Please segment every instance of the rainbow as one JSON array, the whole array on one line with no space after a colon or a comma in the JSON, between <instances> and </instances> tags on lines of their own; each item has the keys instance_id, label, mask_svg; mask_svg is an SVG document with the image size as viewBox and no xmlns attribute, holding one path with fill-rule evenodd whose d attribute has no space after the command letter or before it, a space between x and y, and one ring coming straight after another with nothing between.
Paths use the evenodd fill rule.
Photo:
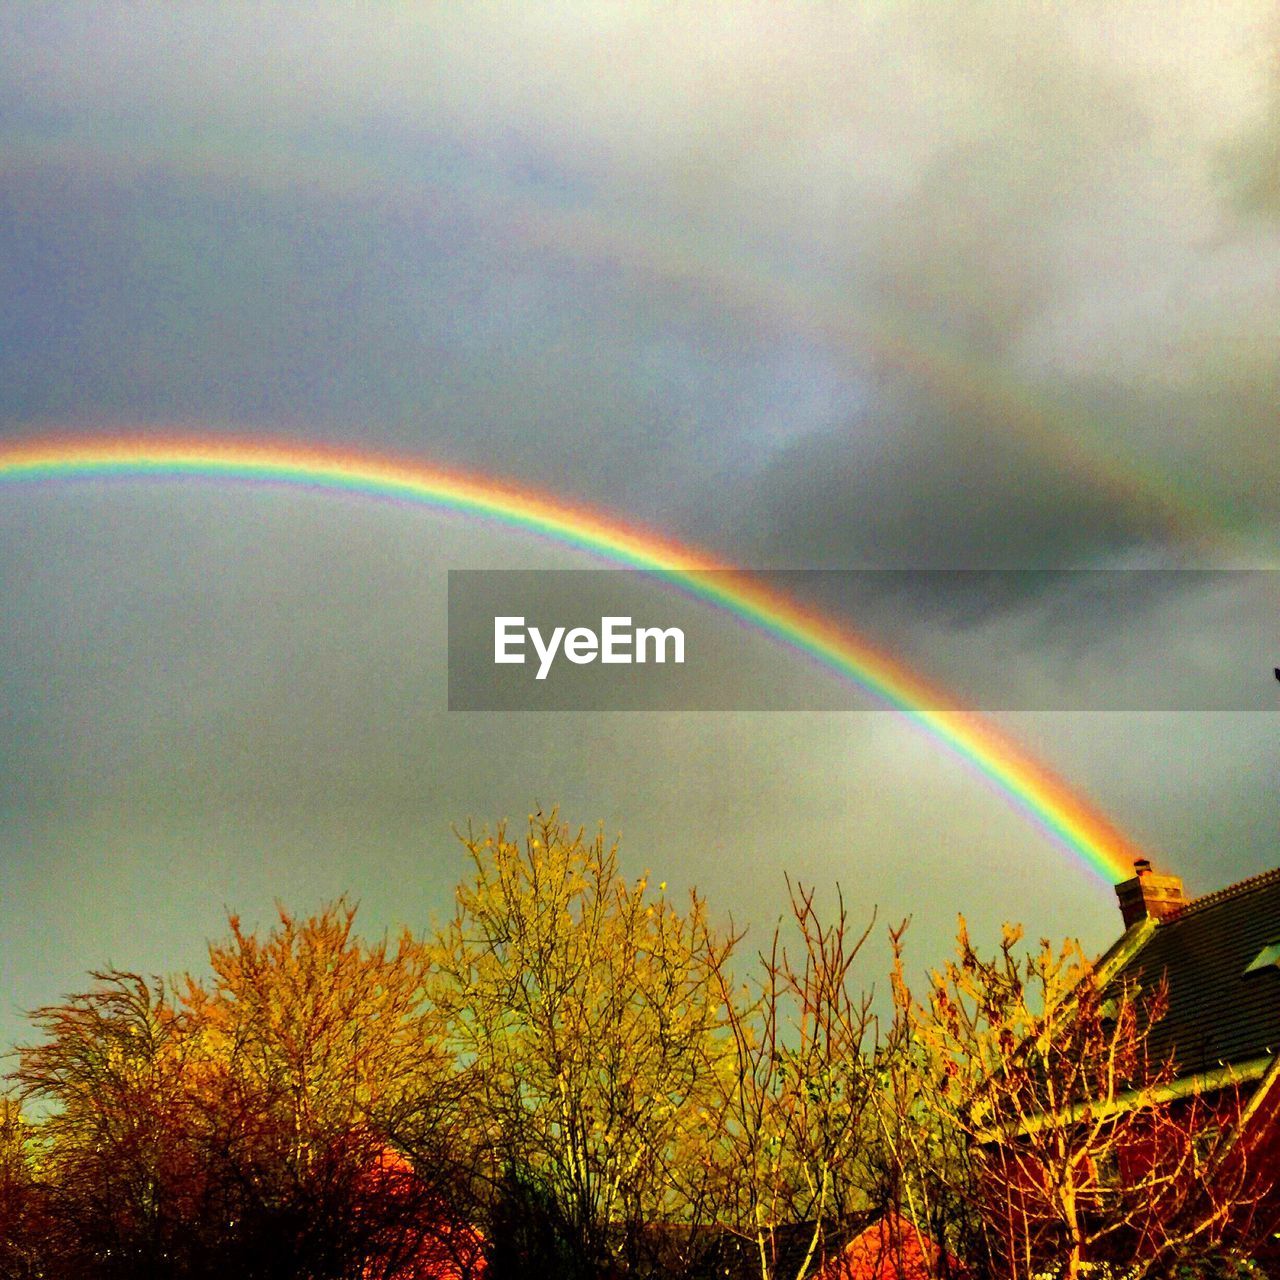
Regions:
<instances>
[{"instance_id":1,"label":"rainbow","mask_svg":"<svg viewBox=\"0 0 1280 1280\"><path fill-rule=\"evenodd\" d=\"M971 713L958 709L944 691L841 625L734 570L703 575L700 570L729 568L694 548L580 506L565 504L514 483L427 466L417 462L309 446L230 439L133 438L46 438L0 446L0 485L97 478L197 478L272 484L402 502L485 519L589 553L617 565L659 576L693 597L729 612L865 691L877 704L898 712L972 767L990 786L1054 842L1105 881L1127 879L1142 850L1095 807L1003 733Z\"/></svg>"},{"instance_id":2,"label":"rainbow","mask_svg":"<svg viewBox=\"0 0 1280 1280\"><path fill-rule=\"evenodd\" d=\"M162 138L118 131L108 122L97 122L91 141L71 131L13 128L0 133L0 174L7 177L33 167L54 166L123 186L160 165L211 181L254 184L267 192L297 189L334 198L378 198L406 211L465 205L468 219L500 244L519 243L590 270L594 279L639 277L645 286L688 290L695 297L815 339L842 372L860 376L878 361L982 414L993 430L1019 442L1107 498L1147 512L1170 536L1202 548L1243 549L1257 527L1258 513L1249 499L1209 483L1203 473L1182 474L1126 448L1114 425L1074 404L1062 404L1024 377L930 328L922 316L879 303L874 311L855 307L844 290L769 267L766 254L744 255L694 238L679 224L657 226L587 206L551 203L492 173L461 185L457 173L445 175L396 161L392 153L361 146L324 149L287 140L268 143L256 133L208 130L176 150Z\"/></svg>"}]
</instances>

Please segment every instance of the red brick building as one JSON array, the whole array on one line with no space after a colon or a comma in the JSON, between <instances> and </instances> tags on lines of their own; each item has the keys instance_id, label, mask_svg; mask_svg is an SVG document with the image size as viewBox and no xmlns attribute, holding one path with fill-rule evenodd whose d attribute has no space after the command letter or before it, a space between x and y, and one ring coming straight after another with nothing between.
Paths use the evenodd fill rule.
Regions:
<instances>
[{"instance_id":1,"label":"red brick building","mask_svg":"<svg viewBox=\"0 0 1280 1280\"><path fill-rule=\"evenodd\" d=\"M1220 1186L1223 1200L1236 1199L1233 1232L1265 1242L1255 1253L1280 1275L1274 1232L1280 1225L1280 867L1196 899L1188 899L1179 878L1155 873L1147 861L1139 860L1133 878L1115 887L1126 931L1098 963L1105 981L1132 983L1149 990L1163 982L1167 995L1167 1012L1148 1029L1146 1044L1151 1061L1173 1060L1174 1077L1155 1092L1167 1115L1200 1126L1208 1152L1203 1175L1208 1197ZM1121 1153L1119 1177L1132 1180L1139 1165L1159 1155L1140 1146Z\"/></svg>"}]
</instances>

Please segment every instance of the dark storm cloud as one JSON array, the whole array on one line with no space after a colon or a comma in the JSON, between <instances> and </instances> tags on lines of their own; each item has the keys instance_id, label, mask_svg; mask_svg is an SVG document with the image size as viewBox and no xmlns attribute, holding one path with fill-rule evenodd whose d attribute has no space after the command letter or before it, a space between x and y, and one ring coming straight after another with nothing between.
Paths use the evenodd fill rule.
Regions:
<instances>
[{"instance_id":1,"label":"dark storm cloud","mask_svg":"<svg viewBox=\"0 0 1280 1280\"><path fill-rule=\"evenodd\" d=\"M997 568L1075 567L1163 534L1163 512L1112 499L1071 475L1049 468L1030 444L1012 444L997 425L937 401L886 397L861 419L819 435L814 434L780 451L735 494L732 542L752 547L754 556L800 567Z\"/></svg>"},{"instance_id":2,"label":"dark storm cloud","mask_svg":"<svg viewBox=\"0 0 1280 1280\"><path fill-rule=\"evenodd\" d=\"M1275 113L1263 2L948 6L921 2L888 6L488 4L424 8L9 6L0 21L0 431L18 437L53 427L171 429L321 439L497 472L706 543L740 565L1013 566L1249 562L1274 545L1280 241L1270 192ZM451 717L443 713L443 568L580 563L511 535L259 492L234 498L125 486L113 495L6 491L0 537L6 649L0 675L6 825L0 872L7 963L26 1004L53 997L108 954L131 965L195 964L222 902L264 911L354 887L377 923L426 916L459 874L449 823L525 814L536 800L626 831L625 856L697 881L742 918L771 919L782 865L825 882L843 876L892 915L916 911L921 958L939 955L957 905L1107 942L1114 909L950 758L880 717ZM1275 740L1263 716L1027 716L1020 737L1205 890L1273 862ZM1232 660L1218 619L1249 602L1187 584L1119 614L1028 575L993 608L959 595L887 594L876 617L926 669L1106 698L1143 654L1165 654L1182 680L1217 689ZM743 679L795 680L792 658L761 649Z\"/></svg>"},{"instance_id":3,"label":"dark storm cloud","mask_svg":"<svg viewBox=\"0 0 1280 1280\"><path fill-rule=\"evenodd\" d=\"M1245 390L1275 377L1274 351L1242 341L1276 304L1256 294L1257 265L1232 284L1230 248L1215 249L1233 217L1214 165L1257 114L1235 87L1250 80L1249 5L1207 16L1179 5L1152 31L1127 14L1088 7L1057 16L997 5L981 23L923 4L877 16L693 8L679 20L644 8L586 23L577 7L365 21L347 12L330 42L309 39L275 9L249 17L215 7L177 17L84 8L14 19L6 80L25 132L58 144L8 182L2 248L13 298L3 412L14 422L168 420L243 423L392 445L556 484L568 469L577 494L653 519L701 509L700 530L728 522L729 486L772 478L776 451L812 436L814 458L845 429L849 402L878 401L869 429L890 463L882 481L909 489L919 469L945 525L969 517L977 543L1000 544L987 493L1007 481L1048 500L1014 550L1040 549L1036 525L1070 526L1101 545L1150 533L1145 511L1110 511L1090 467L1145 467L1154 502L1170 486L1162 420L1074 415L1079 395L1144 399L1170 379ZM915 344L948 348L962 378L1021 386L1059 410L1027 424L974 415L909 354ZM1190 424L1173 453L1173 477L1198 468L1220 490L1237 478L1221 472L1254 425L1223 414L1210 431ZM854 316L891 315L908 351L901 360L829 330L839 304L807 335L803 299L833 287ZM825 404L783 394L787 344L806 350L805 379L833 385ZM648 227L687 266L629 261L629 227ZM798 308L786 319L751 313L769 301L769 279L798 281ZM901 531L873 508L865 539L896 553ZM574 222L583 209L612 229L607 249ZM745 271L755 276L746 296L723 298L724 282ZM1265 458L1249 494L1261 500L1274 473Z\"/></svg>"}]
</instances>

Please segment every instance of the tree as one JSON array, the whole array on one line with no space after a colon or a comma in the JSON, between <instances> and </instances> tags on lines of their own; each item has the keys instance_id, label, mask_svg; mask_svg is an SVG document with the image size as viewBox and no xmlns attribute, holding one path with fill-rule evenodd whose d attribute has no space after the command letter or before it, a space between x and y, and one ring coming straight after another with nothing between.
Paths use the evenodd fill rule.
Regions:
<instances>
[{"instance_id":1,"label":"tree","mask_svg":"<svg viewBox=\"0 0 1280 1280\"><path fill-rule=\"evenodd\" d=\"M49 1112L39 1126L42 1161L40 1183L51 1221L49 1243L69 1275L141 1277L183 1273L207 1186L185 1074L195 1042L189 1017L170 1000L163 983L123 971L94 972L95 987L58 1005L38 1009L32 1017L45 1035L40 1043L19 1048L15 1078L24 1099L37 1101Z\"/></svg>"},{"instance_id":2,"label":"tree","mask_svg":"<svg viewBox=\"0 0 1280 1280\"><path fill-rule=\"evenodd\" d=\"M46 1206L36 1178L33 1129L22 1115L19 1103L14 1098L0 1097L0 1276L5 1280L33 1280L41 1274L42 1262L49 1236Z\"/></svg>"},{"instance_id":3,"label":"tree","mask_svg":"<svg viewBox=\"0 0 1280 1280\"><path fill-rule=\"evenodd\" d=\"M733 1034L721 1111L731 1179L726 1211L733 1230L746 1242L761 1280L812 1275L826 1261L829 1245L842 1245L859 1210L866 1210L875 1082L876 1026L870 997L853 988L853 964L873 928L874 918L860 934L852 929L842 895L832 922L821 920L812 889L788 884L792 916L800 937L798 959L787 950L777 929L757 983L735 992L726 964L717 968L717 982Z\"/></svg>"},{"instance_id":4,"label":"tree","mask_svg":"<svg viewBox=\"0 0 1280 1280\"><path fill-rule=\"evenodd\" d=\"M422 946L405 934L396 945L363 943L354 932L355 910L341 901L302 921L281 910L276 927L262 939L231 918L231 939L211 946L212 981L189 979L176 999L161 982L118 971L95 974L96 987L34 1014L44 1038L20 1051L16 1079L24 1095L47 1112L37 1129L42 1153L40 1188L53 1214L41 1274L98 1278L242 1276L264 1280L378 1280L446 1256L472 1265L476 1251L467 1220L465 1172L452 1161L447 1121L454 1109L442 1091L450 1077L424 990L426 961Z\"/></svg>"},{"instance_id":5,"label":"tree","mask_svg":"<svg viewBox=\"0 0 1280 1280\"><path fill-rule=\"evenodd\" d=\"M512 1206L541 1223L538 1248L554 1248L559 1275L597 1275L609 1269L642 1269L656 1224L679 1224L679 1238L692 1245L712 1181L705 1134L713 1125L715 1060L722 1036L721 1015L711 976L733 944L710 928L702 900L693 893L683 913L644 876L630 883L619 872L617 846L570 831L555 814L531 816L524 842L509 840L502 825L494 832L461 834L475 877L458 889L456 915L435 939L432 995L449 1022L449 1044L464 1081L468 1123L493 1191L491 1231L502 1232L512 1221ZM518 1259L524 1245L495 1239L494 1260Z\"/></svg>"},{"instance_id":6,"label":"tree","mask_svg":"<svg viewBox=\"0 0 1280 1280\"><path fill-rule=\"evenodd\" d=\"M961 1259L978 1267L978 1274L993 1267L975 1197L970 1192L976 1181L971 1140L959 1125L947 1121L946 1109L938 1109L929 1086L937 1070L915 1028L916 1012L906 981L904 963L905 923L889 932L893 961L891 976L893 1018L877 1049L875 1063L876 1086L872 1103L875 1134L869 1162L869 1196L879 1213L910 1226L918 1235L913 1273L943 1280L975 1274Z\"/></svg>"},{"instance_id":7,"label":"tree","mask_svg":"<svg viewBox=\"0 0 1280 1280\"><path fill-rule=\"evenodd\" d=\"M236 1223L242 1275L368 1276L424 1254L434 1231L441 1246L461 1238L466 1226L466 1177L453 1159L446 1129L453 1106L444 1092L450 1077L434 1011L426 999L427 953L406 931L391 948L386 941L367 944L354 933L355 908L340 900L303 921L280 909L276 927L262 940L230 918L231 939L210 946L211 984L189 980L183 1001L202 1027L201 1081L207 1131L219 1159L221 1184L231 1193L225 1216Z\"/></svg>"},{"instance_id":8,"label":"tree","mask_svg":"<svg viewBox=\"0 0 1280 1280\"><path fill-rule=\"evenodd\" d=\"M1128 1278L1170 1274L1175 1266L1233 1253L1231 1239L1259 1188L1259 1172L1230 1147L1230 1123L1240 1103L1229 1083L1212 1096L1171 1097L1176 1065L1147 1054L1147 1031L1164 1014L1165 992L1106 980L1073 942L1023 955L1020 930L1007 926L997 955L984 959L975 952L961 918L956 957L933 975L924 1005L914 1002L898 967L897 1002L916 1039L916 1090L904 1115L930 1117L911 1139L917 1152L928 1151L938 1135L966 1154L935 1169L950 1181L947 1190L976 1210L989 1263L1014 1278L1046 1273L1075 1278L1085 1262L1124 1260Z\"/></svg>"}]
</instances>

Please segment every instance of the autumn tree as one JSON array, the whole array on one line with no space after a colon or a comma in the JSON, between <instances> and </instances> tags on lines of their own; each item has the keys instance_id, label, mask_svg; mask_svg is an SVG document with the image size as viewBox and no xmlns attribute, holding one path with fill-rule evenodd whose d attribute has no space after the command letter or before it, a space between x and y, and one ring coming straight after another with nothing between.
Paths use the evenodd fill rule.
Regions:
<instances>
[{"instance_id":1,"label":"autumn tree","mask_svg":"<svg viewBox=\"0 0 1280 1280\"><path fill-rule=\"evenodd\" d=\"M724 1212L728 1226L743 1240L754 1271L763 1280L802 1280L822 1268L831 1247L842 1244L852 1224L868 1205L869 1163L872 1151L877 1027L870 997L856 986L854 963L870 934L875 917L860 931L853 927L841 894L832 919L823 920L812 889L788 884L796 942L788 948L779 927L767 953L759 955L760 973L736 989L727 964L717 968L717 984L729 1016L733 1044L721 1077L724 1090L721 1112L730 1176Z\"/></svg>"},{"instance_id":2,"label":"autumn tree","mask_svg":"<svg viewBox=\"0 0 1280 1280\"><path fill-rule=\"evenodd\" d=\"M1211 1098L1174 1088L1176 1064L1147 1054L1147 1031L1164 1013L1164 990L1110 981L1073 942L1022 953L1020 930L1007 926L995 957L979 957L961 920L956 957L932 975L924 1003L915 1003L898 968L897 1001L916 1038L916 1075L904 1090L899 1140L923 1168L949 1181L942 1189L965 1202L978 1214L986 1263L1015 1278L1043 1274L1075 1278L1085 1263L1121 1259L1131 1280L1232 1252L1231 1238L1260 1188L1261 1170L1249 1168L1243 1152L1230 1153L1230 1118L1239 1103L1227 1078ZM925 1200L939 1195L904 1162L911 1191ZM949 1161L937 1160L938 1143L949 1143Z\"/></svg>"},{"instance_id":3,"label":"autumn tree","mask_svg":"<svg viewBox=\"0 0 1280 1280\"><path fill-rule=\"evenodd\" d=\"M433 996L449 1020L449 1044L465 1079L469 1124L488 1170L494 1212L490 1222L506 1238L494 1241L495 1272L543 1263L563 1276L600 1274L612 1269L644 1270L656 1223L668 1226L667 1239L690 1244L707 1213L714 1114L714 1067L723 1021L712 976L733 943L709 926L703 901L693 893L682 911L644 876L628 881L619 871L617 846L566 828L555 814L532 816L524 840L509 839L505 829L461 835L474 875L458 889L456 914L436 939ZM523 1223L524 1243L512 1240L513 1222Z\"/></svg>"},{"instance_id":4,"label":"autumn tree","mask_svg":"<svg viewBox=\"0 0 1280 1280\"><path fill-rule=\"evenodd\" d=\"M40 1042L20 1048L14 1077L24 1099L37 1104L46 1113L39 1126L41 1191L53 1224L47 1243L69 1275L137 1277L181 1274L192 1250L207 1185L185 1073L195 1044L187 1014L171 1000L162 982L111 969L93 974L95 986L60 1005L38 1009L32 1017L44 1035Z\"/></svg>"},{"instance_id":5,"label":"autumn tree","mask_svg":"<svg viewBox=\"0 0 1280 1280\"><path fill-rule=\"evenodd\" d=\"M47 1208L36 1176L33 1126L26 1120L17 1099L0 1096L0 1276L5 1280L33 1280L42 1274L44 1254L49 1240Z\"/></svg>"},{"instance_id":6,"label":"autumn tree","mask_svg":"<svg viewBox=\"0 0 1280 1280\"><path fill-rule=\"evenodd\" d=\"M183 1002L201 1028L199 1095L206 1107L206 1128L220 1155L222 1184L235 1190L230 1212L242 1243L240 1273L267 1276L366 1276L422 1254L433 1231L442 1245L463 1229L466 1173L452 1161L447 1129L456 1108L446 1090L450 1080L433 1010L425 998L426 953L406 931L394 942L365 943L354 931L355 908L341 901L303 921L280 909L276 926L262 939L231 917L229 939L210 946L211 981L189 981Z\"/></svg>"},{"instance_id":7,"label":"autumn tree","mask_svg":"<svg viewBox=\"0 0 1280 1280\"><path fill-rule=\"evenodd\" d=\"M977 1265L979 1275L990 1262L976 1197L969 1192L976 1182L971 1140L961 1127L947 1120L945 1108L939 1109L929 1086L936 1068L917 1033L914 1007L907 984L903 957L906 922L890 931L892 1012L876 1047L874 1061L875 1082L870 1104L872 1135L867 1163L867 1198L878 1213L903 1224L903 1231L887 1244L905 1259L908 1246L915 1243L913 1274L920 1280L951 1280L976 1274L962 1259Z\"/></svg>"},{"instance_id":8,"label":"autumn tree","mask_svg":"<svg viewBox=\"0 0 1280 1280\"><path fill-rule=\"evenodd\" d=\"M210 946L211 980L189 979L177 997L161 982L118 971L99 973L94 989L34 1014L43 1039L21 1050L15 1077L24 1097L42 1108L40 1190L53 1215L41 1275L112 1278L243 1276L265 1280L370 1280L409 1275L428 1258L459 1258L458 1275L476 1262L475 1238L469 1232L465 1171L452 1162L447 1126L457 1111L444 1091L450 1080L424 990L425 954L412 937L367 944L354 931L355 909L340 902L303 921L281 910L275 929L261 937L232 918L230 939Z\"/></svg>"}]
</instances>

